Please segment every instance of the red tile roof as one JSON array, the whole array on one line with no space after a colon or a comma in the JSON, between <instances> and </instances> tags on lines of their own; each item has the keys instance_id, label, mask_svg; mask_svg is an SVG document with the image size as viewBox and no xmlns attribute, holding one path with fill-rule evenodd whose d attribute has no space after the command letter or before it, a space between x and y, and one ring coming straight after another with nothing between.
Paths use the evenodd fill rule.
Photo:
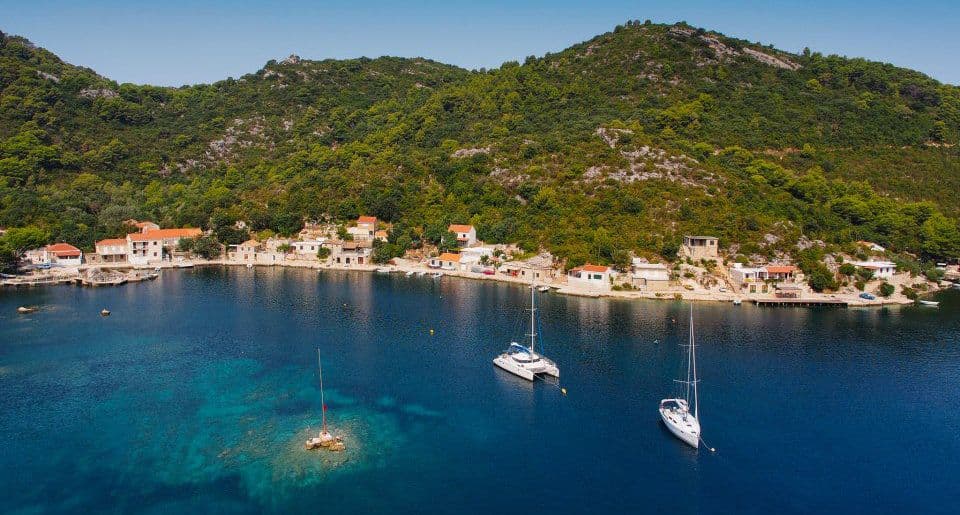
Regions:
<instances>
[{"instance_id":1,"label":"red tile roof","mask_svg":"<svg viewBox=\"0 0 960 515\"><path fill-rule=\"evenodd\" d=\"M46 251L51 253L58 257L77 257L81 255L81 251L77 248L67 243L56 243L45 247Z\"/></svg>"},{"instance_id":2,"label":"red tile roof","mask_svg":"<svg viewBox=\"0 0 960 515\"><path fill-rule=\"evenodd\" d=\"M451 224L448 228L449 232L461 233L465 233L469 232L473 229L473 225Z\"/></svg>"},{"instance_id":3,"label":"red tile roof","mask_svg":"<svg viewBox=\"0 0 960 515\"><path fill-rule=\"evenodd\" d=\"M592 272L602 272L600 273L607 272L610 268L606 266L597 265L593 265L588 263L579 268L585 271Z\"/></svg>"},{"instance_id":4,"label":"red tile roof","mask_svg":"<svg viewBox=\"0 0 960 515\"><path fill-rule=\"evenodd\" d=\"M374 223L378 222L376 217L368 216L359 216L357 220L357 223Z\"/></svg>"},{"instance_id":5,"label":"red tile roof","mask_svg":"<svg viewBox=\"0 0 960 515\"><path fill-rule=\"evenodd\" d=\"M765 267L766 273L792 273L796 271L797 267L790 265L780 265L776 266L769 266Z\"/></svg>"},{"instance_id":6,"label":"red tile roof","mask_svg":"<svg viewBox=\"0 0 960 515\"><path fill-rule=\"evenodd\" d=\"M123 238L114 238L112 239L104 239L96 242L95 246L114 246L125 245L127 244L127 240Z\"/></svg>"},{"instance_id":7,"label":"red tile roof","mask_svg":"<svg viewBox=\"0 0 960 515\"><path fill-rule=\"evenodd\" d=\"M439 257L439 261L447 261L460 262L460 254L454 253L442 253Z\"/></svg>"},{"instance_id":8,"label":"red tile roof","mask_svg":"<svg viewBox=\"0 0 960 515\"><path fill-rule=\"evenodd\" d=\"M144 233L137 233L129 234L128 237L134 241L142 241L157 240L179 238L192 238L200 236L203 232L198 228L183 228L181 229L161 229L151 230Z\"/></svg>"}]
</instances>

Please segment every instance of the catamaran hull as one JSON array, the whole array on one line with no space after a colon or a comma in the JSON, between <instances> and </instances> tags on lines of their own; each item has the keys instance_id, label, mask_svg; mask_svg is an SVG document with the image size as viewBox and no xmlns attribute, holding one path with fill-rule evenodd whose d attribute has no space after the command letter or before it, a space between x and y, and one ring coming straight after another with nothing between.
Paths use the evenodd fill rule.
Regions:
<instances>
[{"instance_id":1,"label":"catamaran hull","mask_svg":"<svg viewBox=\"0 0 960 515\"><path fill-rule=\"evenodd\" d=\"M667 414L663 408L660 411L662 421L672 434L685 443L697 449L699 445L699 434L695 434L685 431L676 425L676 424Z\"/></svg>"},{"instance_id":2,"label":"catamaran hull","mask_svg":"<svg viewBox=\"0 0 960 515\"><path fill-rule=\"evenodd\" d=\"M498 367L504 370L527 380L533 381L536 374L544 374L559 378L559 369L555 365L539 366L535 369L527 368L517 362L508 355L504 356L499 356L492 361Z\"/></svg>"}]
</instances>

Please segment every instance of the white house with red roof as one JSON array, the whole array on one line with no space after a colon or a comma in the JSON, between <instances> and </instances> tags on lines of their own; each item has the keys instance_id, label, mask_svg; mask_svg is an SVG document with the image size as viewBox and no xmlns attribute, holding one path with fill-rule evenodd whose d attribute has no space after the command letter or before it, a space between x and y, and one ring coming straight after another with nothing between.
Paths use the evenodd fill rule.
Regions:
<instances>
[{"instance_id":1,"label":"white house with red roof","mask_svg":"<svg viewBox=\"0 0 960 515\"><path fill-rule=\"evenodd\" d=\"M347 232L353 236L355 240L360 240L364 241L373 240L377 232L378 222L377 218L372 216L359 216L354 227L347 227Z\"/></svg>"},{"instance_id":2,"label":"white house with red roof","mask_svg":"<svg viewBox=\"0 0 960 515\"><path fill-rule=\"evenodd\" d=\"M452 224L448 228L448 232L451 232L455 234L457 239L461 246L468 247L476 244L477 242L476 230L472 225Z\"/></svg>"},{"instance_id":3,"label":"white house with red roof","mask_svg":"<svg viewBox=\"0 0 960 515\"><path fill-rule=\"evenodd\" d=\"M95 247L96 253L102 263L121 263L127 261L129 250L128 242L126 238L115 238L111 239L104 239L96 242Z\"/></svg>"},{"instance_id":4,"label":"white house with red roof","mask_svg":"<svg viewBox=\"0 0 960 515\"><path fill-rule=\"evenodd\" d=\"M175 249L181 239L197 238L203 234L200 228L183 228L179 229L158 229L137 233L127 234L128 250L128 262L135 265L157 264L163 261L165 253L169 253Z\"/></svg>"},{"instance_id":5,"label":"white house with red roof","mask_svg":"<svg viewBox=\"0 0 960 515\"><path fill-rule=\"evenodd\" d=\"M851 261L850 263L854 266L872 271L874 278L888 278L893 276L896 272L896 264L888 261Z\"/></svg>"},{"instance_id":6,"label":"white house with red roof","mask_svg":"<svg viewBox=\"0 0 960 515\"><path fill-rule=\"evenodd\" d=\"M613 272L609 267L601 265L594 265L588 263L572 269L567 273L567 282L569 285L600 290L609 290L611 287L611 279Z\"/></svg>"},{"instance_id":7,"label":"white house with red roof","mask_svg":"<svg viewBox=\"0 0 960 515\"><path fill-rule=\"evenodd\" d=\"M83 254L81 250L70 244L61 242L45 246L41 250L37 255L38 264L57 264L67 266L79 266L82 262Z\"/></svg>"},{"instance_id":8,"label":"white house with red roof","mask_svg":"<svg viewBox=\"0 0 960 515\"><path fill-rule=\"evenodd\" d=\"M457 253L451 253L445 252L436 257L429 259L428 266L432 268L454 271L460 270L461 264L461 255Z\"/></svg>"}]
</instances>

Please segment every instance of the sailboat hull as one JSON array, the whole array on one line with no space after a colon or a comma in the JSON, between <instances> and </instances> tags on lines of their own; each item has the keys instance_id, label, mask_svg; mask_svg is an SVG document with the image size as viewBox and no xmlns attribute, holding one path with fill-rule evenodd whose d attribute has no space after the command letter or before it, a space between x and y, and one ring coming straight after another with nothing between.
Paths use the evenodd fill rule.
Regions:
<instances>
[{"instance_id":1,"label":"sailboat hull","mask_svg":"<svg viewBox=\"0 0 960 515\"><path fill-rule=\"evenodd\" d=\"M659 410L663 422L673 435L685 443L695 448L699 448L700 434L700 428L699 423L695 417L681 409L672 408L663 406L663 401Z\"/></svg>"}]
</instances>

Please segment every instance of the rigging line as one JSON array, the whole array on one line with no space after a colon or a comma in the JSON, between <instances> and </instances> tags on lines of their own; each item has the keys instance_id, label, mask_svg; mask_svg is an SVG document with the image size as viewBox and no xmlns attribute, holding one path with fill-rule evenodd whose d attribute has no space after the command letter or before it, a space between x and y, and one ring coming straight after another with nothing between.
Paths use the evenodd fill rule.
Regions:
<instances>
[{"instance_id":1,"label":"rigging line","mask_svg":"<svg viewBox=\"0 0 960 515\"><path fill-rule=\"evenodd\" d=\"M698 436L700 442L704 444L712 454L716 452L716 448L709 446L702 437Z\"/></svg>"}]
</instances>

